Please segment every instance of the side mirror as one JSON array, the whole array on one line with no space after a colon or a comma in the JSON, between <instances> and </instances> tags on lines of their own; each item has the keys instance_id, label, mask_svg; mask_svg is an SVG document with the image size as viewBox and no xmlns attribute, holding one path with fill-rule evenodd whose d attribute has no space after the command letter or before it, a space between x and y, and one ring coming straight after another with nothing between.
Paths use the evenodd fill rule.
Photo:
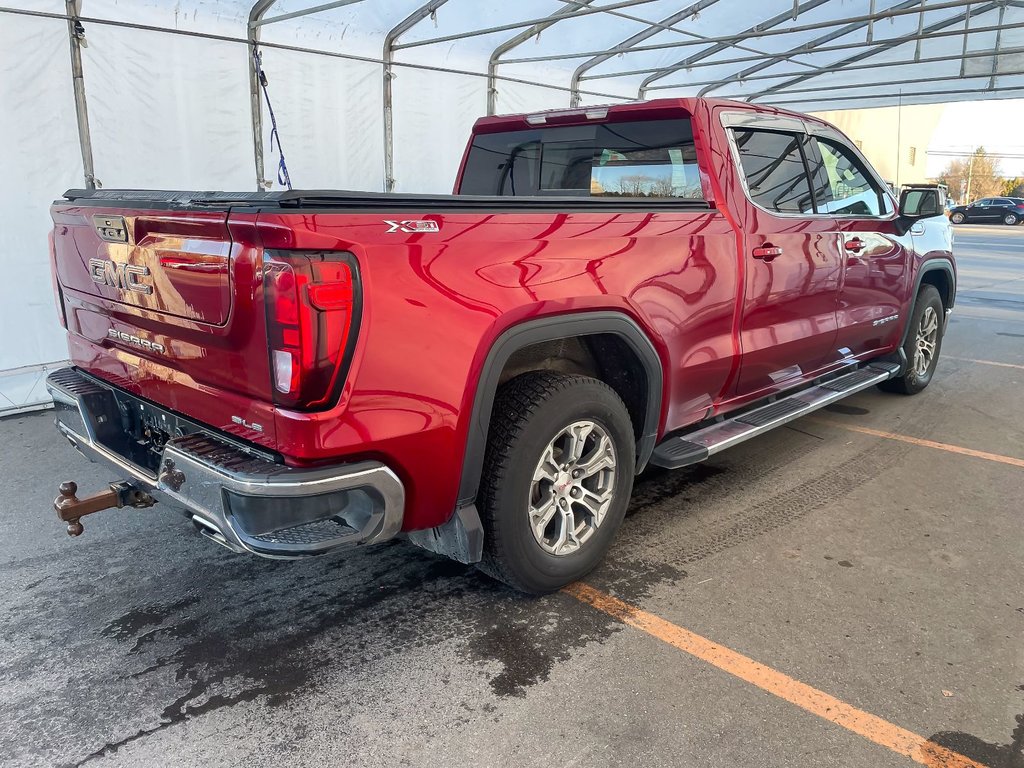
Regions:
<instances>
[{"instance_id":1,"label":"side mirror","mask_svg":"<svg viewBox=\"0 0 1024 768\"><path fill-rule=\"evenodd\" d=\"M900 217L911 219L917 219L940 215L943 209L942 203L938 189L923 189L918 188L905 190L900 194L899 207Z\"/></svg>"},{"instance_id":2,"label":"side mirror","mask_svg":"<svg viewBox=\"0 0 1024 768\"><path fill-rule=\"evenodd\" d=\"M909 188L902 191L899 200L899 214L896 221L896 227L899 234L906 234L917 220L942 215L944 200L939 188Z\"/></svg>"}]
</instances>

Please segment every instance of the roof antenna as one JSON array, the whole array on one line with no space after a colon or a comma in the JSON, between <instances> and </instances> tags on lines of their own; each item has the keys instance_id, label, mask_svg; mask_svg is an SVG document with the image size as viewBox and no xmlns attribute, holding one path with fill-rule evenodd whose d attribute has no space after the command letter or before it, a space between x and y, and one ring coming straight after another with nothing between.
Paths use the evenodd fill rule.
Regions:
<instances>
[{"instance_id":1,"label":"roof antenna","mask_svg":"<svg viewBox=\"0 0 1024 768\"><path fill-rule=\"evenodd\" d=\"M262 65L262 54L254 44L253 49L253 55L255 70L264 95L271 122L270 145L273 150L276 141L277 150L279 154L277 181L280 185L285 186L289 191L293 189L284 154L277 125L268 90L268 80Z\"/></svg>"}]
</instances>

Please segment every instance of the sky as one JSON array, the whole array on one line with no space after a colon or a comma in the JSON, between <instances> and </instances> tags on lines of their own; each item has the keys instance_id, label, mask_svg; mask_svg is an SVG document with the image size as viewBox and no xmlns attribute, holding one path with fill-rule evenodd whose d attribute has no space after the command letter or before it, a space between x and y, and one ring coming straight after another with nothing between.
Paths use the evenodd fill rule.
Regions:
<instances>
[{"instance_id":1,"label":"sky","mask_svg":"<svg viewBox=\"0 0 1024 768\"><path fill-rule=\"evenodd\" d=\"M1023 157L1001 159L1000 168L1004 176L1024 176L1024 99L1008 99L949 103L946 108L929 145L929 151L943 150L968 152L979 146L984 146L989 152L1015 154ZM927 174L930 178L937 176L952 158L928 154Z\"/></svg>"}]
</instances>

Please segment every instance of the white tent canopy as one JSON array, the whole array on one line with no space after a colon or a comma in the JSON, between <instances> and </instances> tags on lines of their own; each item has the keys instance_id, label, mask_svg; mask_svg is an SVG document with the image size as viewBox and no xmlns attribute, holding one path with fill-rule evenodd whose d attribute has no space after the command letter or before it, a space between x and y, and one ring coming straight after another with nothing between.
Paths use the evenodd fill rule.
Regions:
<instances>
[{"instance_id":1,"label":"white tent canopy","mask_svg":"<svg viewBox=\"0 0 1024 768\"><path fill-rule=\"evenodd\" d=\"M95 181L103 186L196 189L256 189L258 179L275 179L279 153L270 146L270 118L251 71L251 53L257 41L292 182L296 187L433 192L450 191L471 123L480 115L680 95L727 97L812 110L1024 96L1024 2L941 0L537 0L262 0L99 0L13 0L14 6L0 6L0 138L7 181L0 191L0 260L6 279L0 282L0 412L46 401L40 376L66 353L55 315L46 254L49 201L66 189ZM73 83L73 60L81 58L81 78Z\"/></svg>"}]
</instances>

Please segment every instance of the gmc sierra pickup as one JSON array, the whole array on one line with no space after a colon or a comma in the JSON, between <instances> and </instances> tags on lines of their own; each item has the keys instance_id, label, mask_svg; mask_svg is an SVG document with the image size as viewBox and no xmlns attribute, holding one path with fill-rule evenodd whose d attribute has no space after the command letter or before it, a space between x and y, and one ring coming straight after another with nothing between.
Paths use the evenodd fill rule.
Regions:
<instances>
[{"instance_id":1,"label":"gmc sierra pickup","mask_svg":"<svg viewBox=\"0 0 1024 768\"><path fill-rule=\"evenodd\" d=\"M182 509L202 534L235 551L277 558L308 556L397 537L471 564L519 589L542 594L578 579L600 562L622 521L636 474L650 464L671 468L688 465L867 387L916 394L932 380L956 285L951 233L936 190L912 190L898 203L856 147L833 126L811 117L768 107L702 99L676 99L481 119L474 127L452 196L389 195L328 191L229 193L73 189L53 205L52 256L57 303L68 334L71 366L48 377L59 431L86 456L107 466L119 479L103 492L79 499L75 483L63 483L54 507L72 534L82 533L81 517L104 508L154 505Z\"/></svg>"}]
</instances>

